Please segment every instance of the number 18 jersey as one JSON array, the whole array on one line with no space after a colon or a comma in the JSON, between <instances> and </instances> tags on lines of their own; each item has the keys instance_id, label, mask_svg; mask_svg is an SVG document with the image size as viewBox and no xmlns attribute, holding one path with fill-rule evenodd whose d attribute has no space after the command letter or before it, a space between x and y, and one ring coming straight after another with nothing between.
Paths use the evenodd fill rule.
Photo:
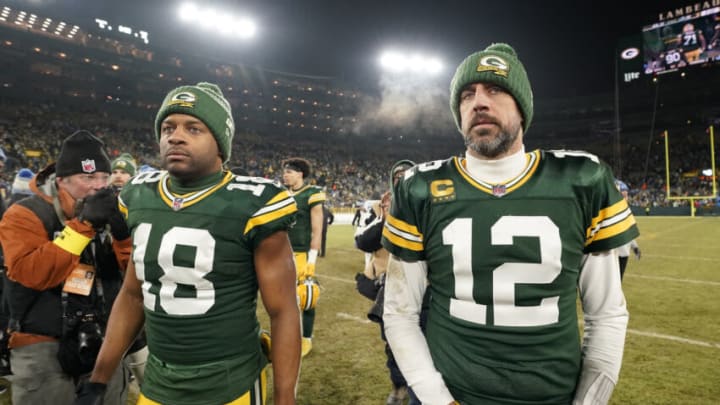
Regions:
<instances>
[{"instance_id":1,"label":"number 18 jersey","mask_svg":"<svg viewBox=\"0 0 720 405\"><path fill-rule=\"evenodd\" d=\"M287 191L265 179L236 176L228 172L216 184L204 189L180 195L172 193L169 188L169 175L165 172L146 172L137 176L122 190L119 203L133 236L133 258L137 277L142 284L146 320L145 324L149 351L161 361L181 365L199 365L231 358L238 359L243 377L233 382L238 386L247 385L244 392L251 386L265 363L258 338L259 324L256 314L258 285L252 253L263 239L278 231L287 230L294 219L296 204Z\"/></svg>"},{"instance_id":2,"label":"number 18 jersey","mask_svg":"<svg viewBox=\"0 0 720 405\"><path fill-rule=\"evenodd\" d=\"M463 159L455 158L421 164L408 171L395 193L392 207L383 234L383 244L393 254L406 261L426 260L431 298L426 337L435 364L455 397L469 403L522 403L529 398L538 403L570 403L580 369L580 347L576 302L578 281L584 254L612 249L637 237L638 231L628 206L615 187L610 169L590 154L564 151L536 151L526 154L527 165L519 176L503 184L489 184L473 178L465 168Z\"/></svg>"}]
</instances>

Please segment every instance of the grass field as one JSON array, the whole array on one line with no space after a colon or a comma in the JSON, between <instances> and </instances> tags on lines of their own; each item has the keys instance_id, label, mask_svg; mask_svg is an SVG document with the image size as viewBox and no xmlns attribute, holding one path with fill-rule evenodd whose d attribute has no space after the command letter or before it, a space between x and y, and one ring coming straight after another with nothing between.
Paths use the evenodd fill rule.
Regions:
<instances>
[{"instance_id":1,"label":"grass field","mask_svg":"<svg viewBox=\"0 0 720 405\"><path fill-rule=\"evenodd\" d=\"M637 217L642 235L639 240L643 254L641 260L630 259L624 282L624 287L630 313L630 321L621 376L612 400L612 404L716 404L720 401L720 249L714 244L720 240L720 218ZM318 305L313 351L304 359L298 390L298 403L315 405L332 404L383 405L391 386L385 365L385 358L378 325L367 321L366 314L371 302L357 293L354 287L354 274L363 268L363 254L353 247L352 227L348 225L332 225L329 231L327 256L319 260L317 273L322 286L322 294Z\"/></svg>"}]
</instances>

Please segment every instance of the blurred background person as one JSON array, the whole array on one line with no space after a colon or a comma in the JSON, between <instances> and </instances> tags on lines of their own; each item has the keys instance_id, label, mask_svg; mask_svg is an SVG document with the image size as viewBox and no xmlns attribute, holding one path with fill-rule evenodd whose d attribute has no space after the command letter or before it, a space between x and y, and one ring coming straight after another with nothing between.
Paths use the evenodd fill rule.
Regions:
<instances>
[{"instance_id":1,"label":"blurred background person","mask_svg":"<svg viewBox=\"0 0 720 405\"><path fill-rule=\"evenodd\" d=\"M123 153L111 162L112 173L110 179L111 184L120 190L137 172L137 164L134 158L128 153Z\"/></svg>"},{"instance_id":2,"label":"blurred background person","mask_svg":"<svg viewBox=\"0 0 720 405\"><path fill-rule=\"evenodd\" d=\"M616 249L618 255L620 270L621 281L622 280L628 263L631 251L639 261L641 257L641 251L637 239L633 239L632 241ZM623 197L628 200L629 187L622 181L616 178L615 184Z\"/></svg>"},{"instance_id":3,"label":"blurred background person","mask_svg":"<svg viewBox=\"0 0 720 405\"><path fill-rule=\"evenodd\" d=\"M405 399L409 398L409 405L420 405L419 401L409 387L396 362L391 349L386 340L382 318L383 312L385 275L388 263L389 253L381 244L382 234L386 219L391 205L392 197L391 191L386 191L378 203L373 204L372 208L376 215L374 220L355 236L355 245L369 256L363 272L356 275L356 287L362 295L374 302L368 313L368 319L379 324L387 359L386 364L392 384L392 388L386 399L386 405L400 405L404 403ZM393 165L391 169L391 190L394 189L406 170L415 165L413 161L401 160Z\"/></svg>"},{"instance_id":4,"label":"blurred background person","mask_svg":"<svg viewBox=\"0 0 720 405\"><path fill-rule=\"evenodd\" d=\"M8 198L7 203L7 207L20 200L29 196L34 195L30 188L30 182L35 174L33 171L28 168L24 168L19 170L14 179L12 184L10 196Z\"/></svg>"},{"instance_id":5,"label":"blurred background person","mask_svg":"<svg viewBox=\"0 0 720 405\"><path fill-rule=\"evenodd\" d=\"M295 260L298 277L299 290L307 290L314 291L314 298L302 303L304 297L309 297L300 293L301 300L302 320L303 331L302 336L302 356L306 356L312 349L312 340L316 310L315 305L319 292L315 278L315 268L319 250L321 247L322 231L324 219L322 206L326 200L326 193L318 187L306 183L306 179L310 177L312 168L310 164L306 159L296 157L286 159L282 162L283 174L282 173L283 182L297 203L298 210L295 225L289 230L289 236L295 256Z\"/></svg>"},{"instance_id":6,"label":"blurred background person","mask_svg":"<svg viewBox=\"0 0 720 405\"><path fill-rule=\"evenodd\" d=\"M319 252L319 257L325 257L326 251L327 234L329 226L334 222L334 215L329 206L323 205L323 226L322 233L321 248Z\"/></svg>"},{"instance_id":7,"label":"blurred background person","mask_svg":"<svg viewBox=\"0 0 720 405\"><path fill-rule=\"evenodd\" d=\"M127 366L132 372L132 376L140 386L142 384L148 355L144 328L128 351L124 361ZM110 179L110 183L119 192L131 178L135 176L137 172L137 163L130 153L123 153L111 162L112 173Z\"/></svg>"}]
</instances>

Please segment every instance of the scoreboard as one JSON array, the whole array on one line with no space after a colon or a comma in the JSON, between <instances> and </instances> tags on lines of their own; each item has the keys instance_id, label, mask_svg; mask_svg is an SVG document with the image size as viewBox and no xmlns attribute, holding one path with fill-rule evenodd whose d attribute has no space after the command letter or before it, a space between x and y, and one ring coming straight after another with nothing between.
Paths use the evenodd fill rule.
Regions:
<instances>
[{"instance_id":1,"label":"scoreboard","mask_svg":"<svg viewBox=\"0 0 720 405\"><path fill-rule=\"evenodd\" d=\"M654 78L660 75L676 72L682 73L688 68L697 66L706 67L720 66L720 0L713 0L677 8L658 13L656 22L644 25L639 33L619 39L616 55L618 82L626 84L641 80L646 77Z\"/></svg>"},{"instance_id":2,"label":"scoreboard","mask_svg":"<svg viewBox=\"0 0 720 405\"><path fill-rule=\"evenodd\" d=\"M96 28L102 31L107 32L116 32L121 35L127 36L129 38L133 38L144 43L145 44L149 44L149 34L147 31L135 28L129 25L117 24L116 26L111 23L107 20L102 18L95 18Z\"/></svg>"},{"instance_id":3,"label":"scoreboard","mask_svg":"<svg viewBox=\"0 0 720 405\"><path fill-rule=\"evenodd\" d=\"M720 5L715 7L703 8L691 8L689 13L671 13L665 16L674 18L665 19L644 27L642 31L643 60L643 73L648 74L661 74L680 70L687 67L697 65L720 65Z\"/></svg>"}]
</instances>

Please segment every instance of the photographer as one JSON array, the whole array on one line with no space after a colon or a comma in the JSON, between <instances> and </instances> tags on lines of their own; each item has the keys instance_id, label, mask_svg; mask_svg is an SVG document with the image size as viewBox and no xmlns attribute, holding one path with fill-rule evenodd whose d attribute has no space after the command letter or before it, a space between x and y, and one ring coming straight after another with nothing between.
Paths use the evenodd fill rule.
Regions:
<instances>
[{"instance_id":1,"label":"photographer","mask_svg":"<svg viewBox=\"0 0 720 405\"><path fill-rule=\"evenodd\" d=\"M393 354L385 338L382 318L384 301L384 283L389 257L389 252L381 246L381 239L386 217L390 208L392 195L389 190L382 196L381 201L370 208L374 219L362 230L355 236L355 246L369 255L364 272L356 274L356 286L361 295L374 301L367 315L371 321L379 323L381 327L381 337L385 343L385 350L387 357L387 365L393 387L386 400L386 405L398 405L403 403L406 398L410 398L408 405L419 405L420 403L409 388L395 361ZM402 176L405 170L413 166L413 161L403 160L394 164L391 170L391 184L393 188Z\"/></svg>"},{"instance_id":2,"label":"photographer","mask_svg":"<svg viewBox=\"0 0 720 405\"><path fill-rule=\"evenodd\" d=\"M74 401L76 385L92 369L102 340L107 318L122 281L122 271L127 265L131 244L128 229L118 209L116 192L109 188L110 164L102 142L87 131L78 131L64 140L57 161L39 172L29 184L33 194L10 207L0 222L0 234L9 283L6 292L10 306L10 328L11 368L13 375L13 404L70 404ZM126 372L118 367L105 397L105 404L124 404L127 396Z\"/></svg>"}]
</instances>

